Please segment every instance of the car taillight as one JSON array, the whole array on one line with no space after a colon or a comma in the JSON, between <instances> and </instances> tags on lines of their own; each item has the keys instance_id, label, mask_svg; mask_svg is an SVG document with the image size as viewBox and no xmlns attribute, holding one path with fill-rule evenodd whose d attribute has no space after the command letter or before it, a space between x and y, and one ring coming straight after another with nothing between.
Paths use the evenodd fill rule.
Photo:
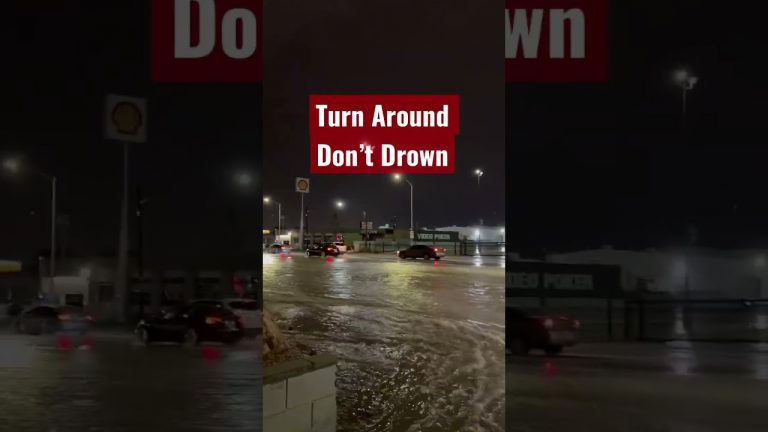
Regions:
<instances>
[{"instance_id":1,"label":"car taillight","mask_svg":"<svg viewBox=\"0 0 768 432\"><path fill-rule=\"evenodd\" d=\"M550 329L553 327L554 327L554 322L551 318L547 318L543 320L542 323L544 327Z\"/></svg>"},{"instance_id":2,"label":"car taillight","mask_svg":"<svg viewBox=\"0 0 768 432\"><path fill-rule=\"evenodd\" d=\"M438 248L434 248L434 251L437 252L438 252Z\"/></svg>"},{"instance_id":3,"label":"car taillight","mask_svg":"<svg viewBox=\"0 0 768 432\"><path fill-rule=\"evenodd\" d=\"M206 317L205 322L207 323L205 324L212 325L219 324L223 322L222 318L218 317Z\"/></svg>"},{"instance_id":4,"label":"car taillight","mask_svg":"<svg viewBox=\"0 0 768 432\"><path fill-rule=\"evenodd\" d=\"M579 329L581 325L580 321L578 320L573 320L573 324L572 324L574 329Z\"/></svg>"}]
</instances>

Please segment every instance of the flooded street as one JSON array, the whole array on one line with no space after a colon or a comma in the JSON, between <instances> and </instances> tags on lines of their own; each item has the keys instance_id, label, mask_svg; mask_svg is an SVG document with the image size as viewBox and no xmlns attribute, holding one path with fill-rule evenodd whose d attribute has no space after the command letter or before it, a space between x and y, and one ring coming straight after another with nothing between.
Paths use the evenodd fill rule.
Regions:
<instances>
[{"instance_id":1,"label":"flooded street","mask_svg":"<svg viewBox=\"0 0 768 432\"><path fill-rule=\"evenodd\" d=\"M264 255L265 306L274 313L295 344L307 351L330 353L338 357L338 423L340 431L390 431L394 432L425 431L502 431L504 420L504 280L503 257L464 258L449 257L437 263L420 260L399 261L394 255L349 255L336 259L308 258L301 255L286 257Z\"/></svg>"},{"instance_id":2,"label":"flooded street","mask_svg":"<svg viewBox=\"0 0 768 432\"><path fill-rule=\"evenodd\" d=\"M261 431L261 374L258 345L254 340L234 348L215 344L188 348L177 345L161 345L146 347L135 344L132 337L121 332L97 333L86 339L63 340L53 336L31 336L10 334L5 328L0 335L0 429L17 431L66 432L104 431L127 432L144 430L171 431Z\"/></svg>"},{"instance_id":3,"label":"flooded street","mask_svg":"<svg viewBox=\"0 0 768 432\"><path fill-rule=\"evenodd\" d=\"M526 357L509 357L507 367L507 430L516 432L605 431L648 432L675 431L708 432L758 432L766 430L764 416L755 414L768 410L766 387L768 379L768 345L681 343L638 344L626 343L580 345L566 351L562 357L548 358L537 354Z\"/></svg>"}]
</instances>

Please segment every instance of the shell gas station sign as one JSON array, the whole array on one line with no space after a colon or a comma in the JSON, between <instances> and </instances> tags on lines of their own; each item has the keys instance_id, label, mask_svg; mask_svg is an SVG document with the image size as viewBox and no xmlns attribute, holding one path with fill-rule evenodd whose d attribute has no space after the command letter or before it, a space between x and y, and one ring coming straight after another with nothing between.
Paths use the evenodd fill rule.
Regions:
<instances>
[{"instance_id":1,"label":"shell gas station sign","mask_svg":"<svg viewBox=\"0 0 768 432\"><path fill-rule=\"evenodd\" d=\"M15 261L8 261L0 260L0 273L18 273L22 271L22 266L21 262Z\"/></svg>"}]
</instances>

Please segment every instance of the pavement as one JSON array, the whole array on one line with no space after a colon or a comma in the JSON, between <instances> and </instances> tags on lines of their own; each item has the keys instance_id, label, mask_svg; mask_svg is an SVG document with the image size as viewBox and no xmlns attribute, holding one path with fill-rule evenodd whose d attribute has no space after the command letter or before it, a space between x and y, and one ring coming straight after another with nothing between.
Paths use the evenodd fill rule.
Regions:
<instances>
[{"instance_id":1,"label":"pavement","mask_svg":"<svg viewBox=\"0 0 768 432\"><path fill-rule=\"evenodd\" d=\"M537 355L507 358L506 377L506 430L523 432L578 431L600 432L604 431L651 432L754 432L768 430L764 413L768 411L768 345L684 343L610 344L586 344L567 350L562 357L553 358Z\"/></svg>"},{"instance_id":2,"label":"pavement","mask_svg":"<svg viewBox=\"0 0 768 432\"><path fill-rule=\"evenodd\" d=\"M441 261L400 260L393 254L369 254L357 253L335 258L306 257L298 254L286 256L264 255L264 287L265 303L291 341L306 351L331 354L339 359L338 388L338 431L405 432L504 431L504 257L447 257Z\"/></svg>"},{"instance_id":3,"label":"pavement","mask_svg":"<svg viewBox=\"0 0 768 432\"><path fill-rule=\"evenodd\" d=\"M261 382L260 339L246 341L234 348L212 343L188 349L177 344L162 344L145 347L138 344L130 333L116 330L96 330L83 337L16 335L4 328L0 333L0 430L76 432L90 431L129 432L148 430L177 431L261 431Z\"/></svg>"}]
</instances>

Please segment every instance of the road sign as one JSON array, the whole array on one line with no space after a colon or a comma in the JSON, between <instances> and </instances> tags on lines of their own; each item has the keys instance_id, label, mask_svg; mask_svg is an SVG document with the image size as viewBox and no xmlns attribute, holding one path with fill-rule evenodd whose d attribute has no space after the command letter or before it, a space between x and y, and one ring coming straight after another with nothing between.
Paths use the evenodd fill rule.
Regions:
<instances>
[{"instance_id":1,"label":"road sign","mask_svg":"<svg viewBox=\"0 0 768 432\"><path fill-rule=\"evenodd\" d=\"M373 222L369 221L367 223L367 228L365 228L369 231L373 230Z\"/></svg>"},{"instance_id":2,"label":"road sign","mask_svg":"<svg viewBox=\"0 0 768 432\"><path fill-rule=\"evenodd\" d=\"M105 136L107 139L126 142L131 142L144 143L146 139L147 111L146 99L110 94L106 96L105 123Z\"/></svg>"},{"instance_id":3,"label":"road sign","mask_svg":"<svg viewBox=\"0 0 768 432\"><path fill-rule=\"evenodd\" d=\"M306 178L296 178L296 192L303 193L309 193L310 191L310 180Z\"/></svg>"}]
</instances>

